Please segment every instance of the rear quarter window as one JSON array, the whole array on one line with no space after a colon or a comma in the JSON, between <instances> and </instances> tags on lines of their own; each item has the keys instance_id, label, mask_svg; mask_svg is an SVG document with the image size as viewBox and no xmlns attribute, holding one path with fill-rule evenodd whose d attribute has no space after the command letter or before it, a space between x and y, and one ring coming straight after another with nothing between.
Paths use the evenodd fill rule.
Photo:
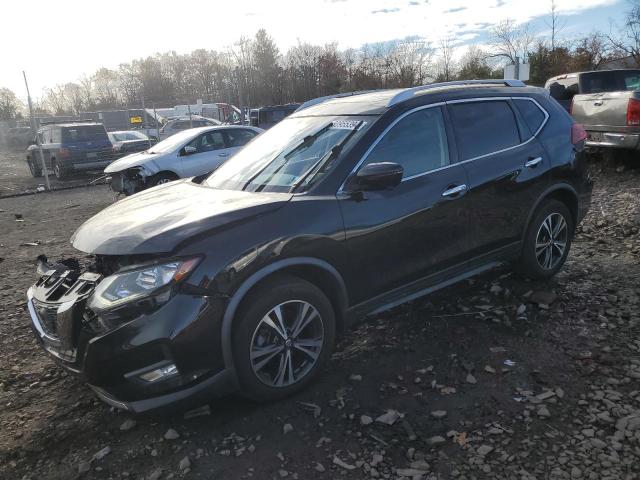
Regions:
<instances>
[{"instance_id":1,"label":"rear quarter window","mask_svg":"<svg viewBox=\"0 0 640 480\"><path fill-rule=\"evenodd\" d=\"M520 137L514 113L506 100L487 100L483 101L450 104L449 108L456 133L458 145L462 160L468 160L480 156L496 152L520 144Z\"/></svg>"},{"instance_id":2,"label":"rear quarter window","mask_svg":"<svg viewBox=\"0 0 640 480\"><path fill-rule=\"evenodd\" d=\"M522 99L514 99L513 101L524 121L531 135L535 135L545 121L545 114L537 104L530 100Z\"/></svg>"}]
</instances>

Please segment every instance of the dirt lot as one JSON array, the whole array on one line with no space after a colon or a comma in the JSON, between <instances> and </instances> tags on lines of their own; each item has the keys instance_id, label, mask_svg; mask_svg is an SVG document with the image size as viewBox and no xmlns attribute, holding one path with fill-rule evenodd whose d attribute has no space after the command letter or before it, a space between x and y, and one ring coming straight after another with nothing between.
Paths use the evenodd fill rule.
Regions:
<instances>
[{"instance_id":1,"label":"dirt lot","mask_svg":"<svg viewBox=\"0 0 640 480\"><path fill-rule=\"evenodd\" d=\"M112 200L105 186L0 200L0 402L0 479L66 479L78 477L106 479L247 478L288 479L371 478L640 479L640 169L614 167L598 172L591 213L580 228L565 269L549 284L525 282L506 270L490 273L376 317L344 336L319 382L294 398L268 405L257 405L235 398L217 401L196 413L132 418L99 402L82 383L64 373L40 351L32 335L24 303L25 290L35 279L34 258L43 251L52 257L74 254L67 240L77 226Z\"/></svg>"},{"instance_id":2,"label":"dirt lot","mask_svg":"<svg viewBox=\"0 0 640 480\"><path fill-rule=\"evenodd\" d=\"M45 177L35 178L31 176L26 160L26 149L8 149L0 144L0 198L18 194L25 192L32 192L37 191L38 187L44 188L45 184ZM100 172L89 173L76 176L64 181L58 181L51 171L49 177L51 189L66 188L81 185L86 185L100 176Z\"/></svg>"}]
</instances>

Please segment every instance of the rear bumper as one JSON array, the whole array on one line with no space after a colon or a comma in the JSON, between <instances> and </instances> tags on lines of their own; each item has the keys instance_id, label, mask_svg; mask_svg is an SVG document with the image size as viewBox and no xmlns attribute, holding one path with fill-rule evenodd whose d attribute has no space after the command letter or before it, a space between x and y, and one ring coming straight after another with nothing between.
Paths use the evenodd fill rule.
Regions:
<instances>
[{"instance_id":1,"label":"rear bumper","mask_svg":"<svg viewBox=\"0 0 640 480\"><path fill-rule=\"evenodd\" d=\"M629 133L607 132L587 130L588 137L586 143L587 147L596 148L636 149L640 148L640 134L636 133Z\"/></svg>"}]
</instances>

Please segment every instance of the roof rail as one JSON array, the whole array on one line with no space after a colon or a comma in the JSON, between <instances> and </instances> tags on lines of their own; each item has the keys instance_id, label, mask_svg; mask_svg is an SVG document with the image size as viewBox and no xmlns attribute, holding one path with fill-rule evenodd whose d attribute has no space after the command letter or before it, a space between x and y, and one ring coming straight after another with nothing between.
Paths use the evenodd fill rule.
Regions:
<instances>
[{"instance_id":1,"label":"roof rail","mask_svg":"<svg viewBox=\"0 0 640 480\"><path fill-rule=\"evenodd\" d=\"M501 85L511 87L523 87L527 86L520 80L510 79L499 80L495 79L489 79L487 80L465 80L436 83L410 88L406 89L400 92L390 99L387 106L390 107L398 104L412 98L417 94L430 89L449 86L478 85Z\"/></svg>"},{"instance_id":2,"label":"roof rail","mask_svg":"<svg viewBox=\"0 0 640 480\"><path fill-rule=\"evenodd\" d=\"M361 91L347 92L315 98L305 102L296 109L295 112L302 110L307 108L324 102L334 98L341 98L359 95L376 91L374 90L363 90Z\"/></svg>"}]
</instances>

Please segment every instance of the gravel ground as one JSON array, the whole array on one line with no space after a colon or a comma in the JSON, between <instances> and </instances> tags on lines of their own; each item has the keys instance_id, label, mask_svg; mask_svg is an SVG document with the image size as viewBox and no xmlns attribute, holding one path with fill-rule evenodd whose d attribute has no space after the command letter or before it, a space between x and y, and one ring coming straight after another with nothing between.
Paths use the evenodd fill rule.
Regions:
<instances>
[{"instance_id":1,"label":"gravel ground","mask_svg":"<svg viewBox=\"0 0 640 480\"><path fill-rule=\"evenodd\" d=\"M31 176L26 160L26 149L8 149L0 144L0 198L27 192L34 192L45 187L45 177L35 178ZM88 173L74 176L63 181L58 181L51 171L49 177L51 189L55 189L73 187L81 185L85 185L101 176L100 172Z\"/></svg>"},{"instance_id":2,"label":"gravel ground","mask_svg":"<svg viewBox=\"0 0 640 480\"><path fill-rule=\"evenodd\" d=\"M47 479L92 478L107 479L248 478L273 479L387 478L442 479L446 478L547 479L636 479L640 472L640 169L617 166L597 172L592 209L579 231L564 271L548 283L526 282L504 269L468 281L373 318L342 337L328 367L317 383L291 399L260 406L235 398L222 399L195 411L162 416L132 417L100 403L82 383L62 371L40 351L32 335L24 303L25 290L35 280L34 259L42 251L54 257L74 254L67 240L78 225L112 201L105 186L0 200L0 402L0 479Z\"/></svg>"}]
</instances>

